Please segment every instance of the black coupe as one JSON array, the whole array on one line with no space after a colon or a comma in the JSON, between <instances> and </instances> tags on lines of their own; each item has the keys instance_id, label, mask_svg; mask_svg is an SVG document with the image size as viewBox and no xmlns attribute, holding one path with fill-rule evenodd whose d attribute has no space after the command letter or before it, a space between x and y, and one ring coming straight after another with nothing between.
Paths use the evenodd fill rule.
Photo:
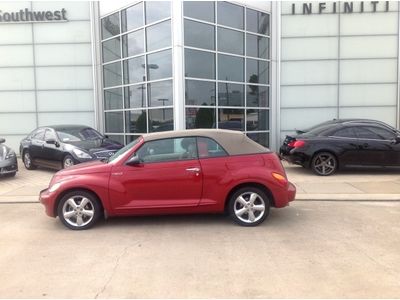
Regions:
<instances>
[{"instance_id":1,"label":"black coupe","mask_svg":"<svg viewBox=\"0 0 400 300\"><path fill-rule=\"evenodd\" d=\"M0 176L4 175L7 176L15 176L17 171L18 171L18 165L16 155L14 151L10 148L3 143L5 143L5 139L4 138L0 138Z\"/></svg>"},{"instance_id":2,"label":"black coupe","mask_svg":"<svg viewBox=\"0 0 400 300\"><path fill-rule=\"evenodd\" d=\"M29 134L26 138L21 141L20 148L20 153L25 167L30 170L34 169L39 165L46 167L55 169L66 168L75 164L88 161L100 159L107 159L113 155L116 151L123 147L123 145L104 136L94 129L87 126L77 125L57 125L38 128Z\"/></svg>"},{"instance_id":3,"label":"black coupe","mask_svg":"<svg viewBox=\"0 0 400 300\"><path fill-rule=\"evenodd\" d=\"M292 163L301 165L306 168L310 168L318 175L326 176L332 174L338 169L353 167L400 167L400 132L394 128L380 121L362 119L358 120L340 120L326 122L313 127L305 132L294 136L286 136L286 137L280 149L280 157Z\"/></svg>"}]
</instances>

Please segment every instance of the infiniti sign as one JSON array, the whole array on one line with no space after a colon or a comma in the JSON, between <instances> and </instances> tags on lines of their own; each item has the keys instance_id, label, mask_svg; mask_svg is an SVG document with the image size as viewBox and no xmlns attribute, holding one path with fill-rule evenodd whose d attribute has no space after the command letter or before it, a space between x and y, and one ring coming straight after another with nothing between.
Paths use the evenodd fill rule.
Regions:
<instances>
[{"instance_id":1,"label":"infiniti sign","mask_svg":"<svg viewBox=\"0 0 400 300\"><path fill-rule=\"evenodd\" d=\"M20 10L16 12L4 12L0 10L0 23L23 23L30 22L28 23L39 22L48 22L67 21L66 12L67 12L65 8L60 9L62 10L48 11L33 11L26 8Z\"/></svg>"}]
</instances>

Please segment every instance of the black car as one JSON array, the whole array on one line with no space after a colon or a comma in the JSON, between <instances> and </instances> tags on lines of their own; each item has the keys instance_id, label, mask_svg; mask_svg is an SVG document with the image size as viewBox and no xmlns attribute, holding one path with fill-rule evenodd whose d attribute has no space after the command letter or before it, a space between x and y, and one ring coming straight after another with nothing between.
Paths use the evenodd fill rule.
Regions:
<instances>
[{"instance_id":1,"label":"black car","mask_svg":"<svg viewBox=\"0 0 400 300\"><path fill-rule=\"evenodd\" d=\"M18 165L16 155L14 151L10 148L4 144L6 140L4 138L0 138L0 176L15 176L17 171L18 171Z\"/></svg>"},{"instance_id":2,"label":"black car","mask_svg":"<svg viewBox=\"0 0 400 300\"><path fill-rule=\"evenodd\" d=\"M301 165L306 168L311 168L316 174L324 176L333 174L336 170L351 167L400 167L400 132L392 127L379 121L369 120L364 120L356 121L353 120L349 121L324 123L304 133L294 136L286 136L286 137L280 149L280 157L292 163Z\"/></svg>"},{"instance_id":3,"label":"black car","mask_svg":"<svg viewBox=\"0 0 400 300\"><path fill-rule=\"evenodd\" d=\"M124 146L117 142L112 140L104 136L94 129L87 126L77 125L57 125L38 128L21 141L20 148L20 153L25 166L29 170L35 169L39 165L46 167L58 169L68 167L83 162L101 159L107 159Z\"/></svg>"}]
</instances>

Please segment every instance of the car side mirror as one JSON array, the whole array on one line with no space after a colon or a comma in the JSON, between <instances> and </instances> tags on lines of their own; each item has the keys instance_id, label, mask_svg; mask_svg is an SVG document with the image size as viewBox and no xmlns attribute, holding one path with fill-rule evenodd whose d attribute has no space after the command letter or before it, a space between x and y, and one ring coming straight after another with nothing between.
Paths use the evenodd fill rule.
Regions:
<instances>
[{"instance_id":1,"label":"car side mirror","mask_svg":"<svg viewBox=\"0 0 400 300\"><path fill-rule=\"evenodd\" d=\"M0 144L3 143L7 142L6 141L4 138L0 138Z\"/></svg>"},{"instance_id":2,"label":"car side mirror","mask_svg":"<svg viewBox=\"0 0 400 300\"><path fill-rule=\"evenodd\" d=\"M393 141L394 144L399 144L400 142L400 136L397 136Z\"/></svg>"},{"instance_id":3,"label":"car side mirror","mask_svg":"<svg viewBox=\"0 0 400 300\"><path fill-rule=\"evenodd\" d=\"M46 142L48 144L53 144L57 147L59 147L59 143L54 139L47 139Z\"/></svg>"},{"instance_id":4,"label":"car side mirror","mask_svg":"<svg viewBox=\"0 0 400 300\"><path fill-rule=\"evenodd\" d=\"M141 162L140 158L136 155L132 157L126 162L126 165L135 166L140 165L141 163Z\"/></svg>"}]
</instances>

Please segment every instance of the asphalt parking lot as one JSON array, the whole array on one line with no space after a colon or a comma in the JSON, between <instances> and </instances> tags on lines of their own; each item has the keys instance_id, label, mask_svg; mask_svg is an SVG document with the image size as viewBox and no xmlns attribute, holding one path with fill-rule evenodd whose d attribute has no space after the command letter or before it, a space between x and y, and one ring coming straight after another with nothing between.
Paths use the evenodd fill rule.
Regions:
<instances>
[{"instance_id":1,"label":"asphalt parking lot","mask_svg":"<svg viewBox=\"0 0 400 300\"><path fill-rule=\"evenodd\" d=\"M313 176L299 168L287 168L289 177L299 188L301 199L292 203L290 207L272 210L269 219L259 227L245 228L233 224L228 217L216 215L145 217L109 219L87 231L77 232L66 229L58 220L46 216L42 205L36 202L38 190L46 187L54 172L49 170L26 171L20 163L20 171L16 178L1 178L0 183L0 283L0 298L398 298L400 294L400 227L399 176L392 172L362 173L344 173L328 179ZM325 196L318 200L318 194L312 193L312 185L324 188ZM348 195L345 201L327 200L339 195ZM355 196L362 196L365 201L354 201ZM368 181L370 190L362 188ZM380 195L380 200L374 200L375 195Z\"/></svg>"}]
</instances>

